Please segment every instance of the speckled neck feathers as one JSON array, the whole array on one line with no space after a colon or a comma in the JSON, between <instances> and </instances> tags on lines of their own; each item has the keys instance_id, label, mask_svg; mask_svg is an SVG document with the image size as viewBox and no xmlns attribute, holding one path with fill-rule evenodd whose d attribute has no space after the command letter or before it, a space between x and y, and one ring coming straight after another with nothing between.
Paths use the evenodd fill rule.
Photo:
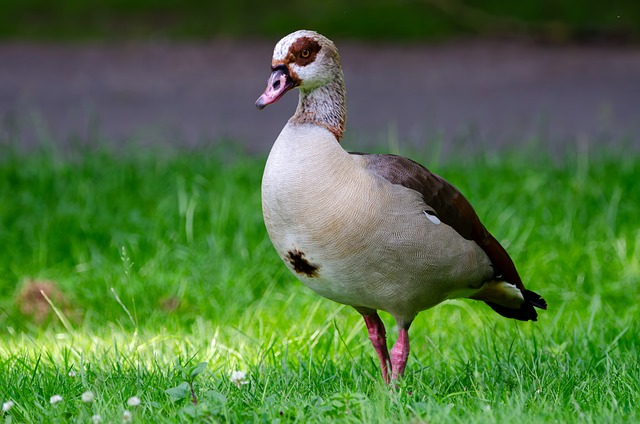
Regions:
<instances>
[{"instance_id":1,"label":"speckled neck feathers","mask_svg":"<svg viewBox=\"0 0 640 424\"><path fill-rule=\"evenodd\" d=\"M342 137L345 129L346 119L346 92L342 70L338 61L336 66L333 69L333 74L326 84L311 88L300 88L299 102L296 112L289 122L298 123L311 123L324 127L334 134L339 141Z\"/></svg>"}]
</instances>

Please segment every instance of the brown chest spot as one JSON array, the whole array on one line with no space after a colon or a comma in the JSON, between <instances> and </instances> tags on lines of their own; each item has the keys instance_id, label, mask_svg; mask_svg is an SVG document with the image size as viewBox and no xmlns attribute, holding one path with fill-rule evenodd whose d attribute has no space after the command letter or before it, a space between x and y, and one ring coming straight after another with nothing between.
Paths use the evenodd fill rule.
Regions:
<instances>
[{"instance_id":1,"label":"brown chest spot","mask_svg":"<svg viewBox=\"0 0 640 424\"><path fill-rule=\"evenodd\" d=\"M304 253L294 248L294 249L288 251L285 256L285 260L291 264L293 268L296 273L310 277L318 277L319 275L318 271L320 266L309 262L305 257Z\"/></svg>"}]
</instances>

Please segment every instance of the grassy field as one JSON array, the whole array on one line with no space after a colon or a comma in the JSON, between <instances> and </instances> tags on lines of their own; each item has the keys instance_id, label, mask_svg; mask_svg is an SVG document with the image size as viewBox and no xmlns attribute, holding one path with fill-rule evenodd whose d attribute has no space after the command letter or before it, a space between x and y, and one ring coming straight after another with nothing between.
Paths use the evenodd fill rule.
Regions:
<instances>
[{"instance_id":1,"label":"grassy field","mask_svg":"<svg viewBox=\"0 0 640 424\"><path fill-rule=\"evenodd\" d=\"M479 302L451 301L419 315L411 329L412 347L406 378L394 389L382 385L376 358L358 314L310 293L284 268L271 246L262 223L259 188L264 158L244 156L214 149L196 152L131 149L122 152L76 151L63 154L49 148L23 155L0 149L0 402L4 403L0 421L11 422L94 422L147 422L321 422L330 420L344 422L632 422L640 420L640 302L640 220L640 156L581 152L552 159L519 152L443 161L424 152L412 156L456 184L475 205L484 222L511 253L527 286L546 297L550 310L541 312L538 323L522 323L504 319ZM389 328L393 320L382 314Z\"/></svg>"}]
</instances>

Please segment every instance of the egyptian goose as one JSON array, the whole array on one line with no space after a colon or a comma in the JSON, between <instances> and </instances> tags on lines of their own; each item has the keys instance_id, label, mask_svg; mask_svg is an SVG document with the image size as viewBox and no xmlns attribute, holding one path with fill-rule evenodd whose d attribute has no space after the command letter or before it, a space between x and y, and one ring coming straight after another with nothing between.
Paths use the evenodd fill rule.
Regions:
<instances>
[{"instance_id":1,"label":"egyptian goose","mask_svg":"<svg viewBox=\"0 0 640 424\"><path fill-rule=\"evenodd\" d=\"M258 110L275 102L295 86L300 92L297 110L284 127L270 151L262 181L262 207L266 228L277 253L293 273L309 288L328 299L354 307L364 318L370 339L379 357L383 379L387 382L403 375L409 352L408 329L417 314L448 299L467 298L484 301L500 315L524 321L537 319L535 308L546 309L547 304L539 295L525 288L511 259L506 251L481 223L473 208L458 190L442 178L409 159L393 155L349 153L340 144L346 122L345 87L338 51L332 41L314 31L300 30L286 36L276 44L272 59L271 73L266 89L256 102ZM387 347L385 328L376 310L386 311L394 317L399 331L398 338L390 352Z\"/></svg>"}]
</instances>

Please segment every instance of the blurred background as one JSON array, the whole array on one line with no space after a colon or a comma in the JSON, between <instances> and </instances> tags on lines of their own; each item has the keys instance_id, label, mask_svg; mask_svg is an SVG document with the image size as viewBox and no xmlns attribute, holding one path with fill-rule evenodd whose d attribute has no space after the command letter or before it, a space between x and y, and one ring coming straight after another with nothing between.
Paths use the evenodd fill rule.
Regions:
<instances>
[{"instance_id":1,"label":"blurred background","mask_svg":"<svg viewBox=\"0 0 640 424\"><path fill-rule=\"evenodd\" d=\"M425 41L464 36L503 36L526 35L553 42L606 40L636 40L640 34L640 4L631 1L561 0L522 0L514 3L495 0L421 0L387 1L376 0L326 1L299 0L284 6L277 3L252 0L219 1L193 0L188 1L170 0L62 0L55 2L40 0L4 0L0 6L0 34L7 39L25 38L44 40L91 40L143 38L204 39L215 37L277 37L299 27L315 28L334 37L370 40Z\"/></svg>"},{"instance_id":2,"label":"blurred background","mask_svg":"<svg viewBox=\"0 0 640 424\"><path fill-rule=\"evenodd\" d=\"M299 28L316 29L335 41L340 49L348 90L347 140L353 148L376 145L417 147L434 142L448 149L519 147L523 144L543 145L555 150L567 145L622 144L638 147L640 127L640 2L579 0L524 0L512 3L495 0L316 1L302 0L288 4L255 1L99 0L5 0L0 3L0 132L2 143L29 147L47 140L60 144L136 143L149 144L177 143L191 147L231 140L250 152L265 153L296 106L296 95L289 95L279 104L257 113L253 104L266 85L273 46L282 36Z\"/></svg>"}]
</instances>

